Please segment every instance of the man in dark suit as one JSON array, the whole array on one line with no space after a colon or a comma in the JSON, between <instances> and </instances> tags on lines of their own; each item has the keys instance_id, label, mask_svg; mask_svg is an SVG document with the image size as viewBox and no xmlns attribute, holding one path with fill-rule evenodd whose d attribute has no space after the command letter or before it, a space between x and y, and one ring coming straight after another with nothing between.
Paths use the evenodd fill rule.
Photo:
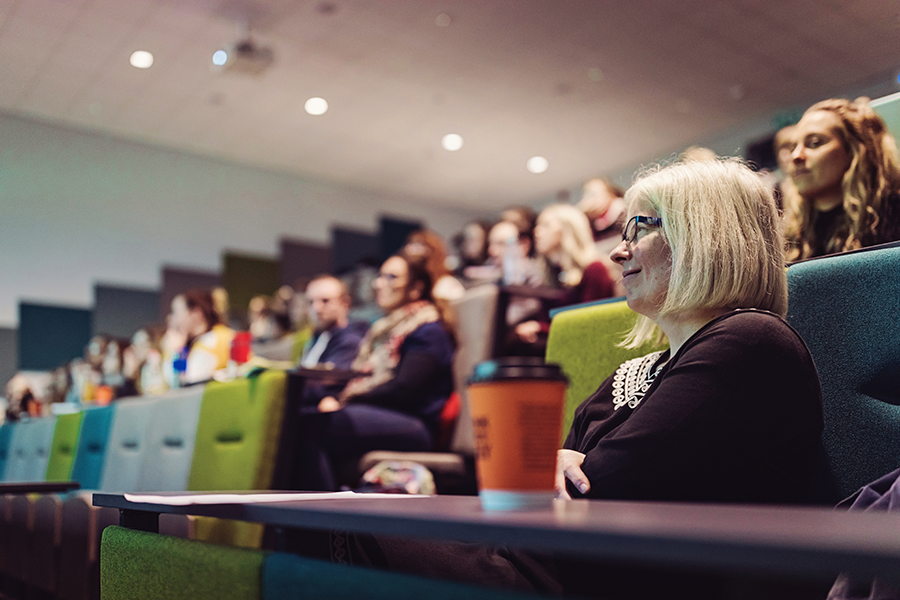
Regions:
<instances>
[{"instance_id":1,"label":"man in dark suit","mask_svg":"<svg viewBox=\"0 0 900 600\"><path fill-rule=\"evenodd\" d=\"M356 355L360 341L368 329L368 324L360 321L349 322L348 317L351 301L347 287L342 281L332 275L321 275L311 280L306 289L306 293L316 324L315 332L304 348L300 361L300 367L311 368L321 367L339 369L349 369ZM304 393L304 406L310 402L315 403L322 397L339 393L341 386L313 384L309 382Z\"/></svg>"}]
</instances>

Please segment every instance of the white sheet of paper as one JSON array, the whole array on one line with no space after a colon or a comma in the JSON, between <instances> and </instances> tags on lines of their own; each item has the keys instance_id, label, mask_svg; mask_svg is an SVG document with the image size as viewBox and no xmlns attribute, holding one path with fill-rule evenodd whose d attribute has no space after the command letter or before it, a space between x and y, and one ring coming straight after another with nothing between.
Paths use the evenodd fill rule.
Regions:
<instances>
[{"instance_id":1,"label":"white sheet of paper","mask_svg":"<svg viewBox=\"0 0 900 600\"><path fill-rule=\"evenodd\" d=\"M130 502L177 506L213 504L233 504L272 503L276 502L357 498L420 498L428 496L420 495L373 493L357 493L348 491L346 492L307 493L238 494L198 494L169 496L125 493L124 498Z\"/></svg>"}]
</instances>

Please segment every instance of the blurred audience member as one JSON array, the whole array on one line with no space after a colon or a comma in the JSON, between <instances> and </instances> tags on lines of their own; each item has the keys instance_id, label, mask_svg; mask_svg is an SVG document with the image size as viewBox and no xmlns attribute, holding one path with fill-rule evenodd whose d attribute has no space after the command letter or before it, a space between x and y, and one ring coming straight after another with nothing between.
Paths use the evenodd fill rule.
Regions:
<instances>
[{"instance_id":1,"label":"blurred audience member","mask_svg":"<svg viewBox=\"0 0 900 600\"><path fill-rule=\"evenodd\" d=\"M133 390L136 395L159 395L168 389L164 375L162 364L162 353L161 340L164 332L157 326L150 326L136 331L131 339L131 344L123 351L123 364L122 373L125 380L125 387Z\"/></svg>"},{"instance_id":2,"label":"blurred audience member","mask_svg":"<svg viewBox=\"0 0 900 600\"><path fill-rule=\"evenodd\" d=\"M544 260L549 272L548 281L558 281L561 288L566 291L566 298L558 304L562 306L608 298L616 295L617 288L616 281L611 275L611 260L607 257L606 262L597 254L587 217L576 207L566 204L553 204L544 209L539 216L535 229L535 245L537 252ZM545 313L538 319L526 321L516 326L515 331L519 340L527 346L515 352L542 355L549 326L549 314Z\"/></svg>"},{"instance_id":3,"label":"blurred audience member","mask_svg":"<svg viewBox=\"0 0 900 600\"><path fill-rule=\"evenodd\" d=\"M793 185L790 178L792 162L792 154L795 144L793 137L797 125L789 125L780 129L776 134L773 141L773 151L775 155L778 167L777 180L774 186L774 196L779 214L782 214L784 210L784 199L786 194L785 190Z\"/></svg>"},{"instance_id":4,"label":"blurred audience member","mask_svg":"<svg viewBox=\"0 0 900 600\"><path fill-rule=\"evenodd\" d=\"M252 340L251 344L252 354L273 361L290 361L294 343L294 339L288 306L284 298L261 296L252 298L248 312L250 317L249 330ZM285 291L280 292L284 295Z\"/></svg>"},{"instance_id":5,"label":"blurred audience member","mask_svg":"<svg viewBox=\"0 0 900 600\"><path fill-rule=\"evenodd\" d=\"M31 416L40 416L41 412L41 404L32 391L32 387L27 378L22 373L18 373L7 383L5 393L7 402L6 417L6 421L18 421L22 415Z\"/></svg>"},{"instance_id":6,"label":"blurred audience member","mask_svg":"<svg viewBox=\"0 0 900 600\"><path fill-rule=\"evenodd\" d=\"M793 186L785 190L788 248L788 260L795 260L846 251L900 239L900 167L895 140L886 129L884 121L870 108L868 98L860 98L853 102L841 99L832 99L817 103L806 111L790 137L794 143L790 173Z\"/></svg>"},{"instance_id":7,"label":"blurred audience member","mask_svg":"<svg viewBox=\"0 0 900 600\"><path fill-rule=\"evenodd\" d=\"M293 292L287 304L287 310L290 317L293 334L293 341L290 358L291 363L298 364L302 355L303 350L313 333L313 329L310 311L311 307L305 292L310 279L305 277L297 280L291 290Z\"/></svg>"},{"instance_id":8,"label":"blurred audience member","mask_svg":"<svg viewBox=\"0 0 900 600\"><path fill-rule=\"evenodd\" d=\"M304 348L300 361L300 365L307 368L321 366L340 369L348 369L356 356L359 344L368 329L367 323L360 321L350 322L348 318L351 300L347 286L339 279L330 275L322 275L313 279L307 286L306 293L315 325L314 333Z\"/></svg>"},{"instance_id":9,"label":"blurred audience member","mask_svg":"<svg viewBox=\"0 0 900 600\"><path fill-rule=\"evenodd\" d=\"M606 178L595 178L584 182L582 200L576 205L587 217L590 223L597 251L601 255L609 255L621 240L622 230L625 224L625 214L624 191Z\"/></svg>"},{"instance_id":10,"label":"blurred audience member","mask_svg":"<svg viewBox=\"0 0 900 600\"><path fill-rule=\"evenodd\" d=\"M711 150L707 148L699 146L691 146L682 151L679 157L679 162L708 161L716 161L718 158L717 154Z\"/></svg>"},{"instance_id":11,"label":"blurred audience member","mask_svg":"<svg viewBox=\"0 0 900 600\"><path fill-rule=\"evenodd\" d=\"M219 318L219 323L227 326L231 326L230 319L230 305L228 292L226 291L224 287L214 287L211 291L214 309Z\"/></svg>"},{"instance_id":12,"label":"blurred audience member","mask_svg":"<svg viewBox=\"0 0 900 600\"><path fill-rule=\"evenodd\" d=\"M69 372L68 365L59 367L52 372L51 377L50 385L47 392L46 399L48 404L59 403L66 402L70 388L72 384L72 380Z\"/></svg>"},{"instance_id":13,"label":"blurred audience member","mask_svg":"<svg viewBox=\"0 0 900 600\"><path fill-rule=\"evenodd\" d=\"M532 245L530 236L525 232L520 231L516 224L508 221L501 221L490 229L488 250L491 265L494 269L496 280L500 280L506 285L533 287L540 287L546 285L544 271L538 261L532 258ZM541 302L534 298L514 296L509 301L506 317L507 325L515 325L539 312L541 308Z\"/></svg>"},{"instance_id":14,"label":"blurred audience member","mask_svg":"<svg viewBox=\"0 0 900 600\"><path fill-rule=\"evenodd\" d=\"M226 367L230 356L230 348L235 332L220 322L220 316L215 307L212 295L209 291L201 289L193 289L175 297L171 304L170 325L171 329L185 336L186 366L183 378L183 383L193 383L210 379L215 371Z\"/></svg>"},{"instance_id":15,"label":"blurred audience member","mask_svg":"<svg viewBox=\"0 0 900 600\"><path fill-rule=\"evenodd\" d=\"M791 171L792 161L792 155L796 142L794 138L794 133L796 130L796 125L789 125L780 129L775 135L773 142L773 148L779 171L783 177L788 177Z\"/></svg>"},{"instance_id":16,"label":"blurred audience member","mask_svg":"<svg viewBox=\"0 0 900 600\"><path fill-rule=\"evenodd\" d=\"M367 374L351 381L338 398L329 395L318 402L318 412L303 416L298 434L301 446L295 485L300 490L334 490L337 485L334 472L335 462L357 456L373 449L422 451L431 449L438 430L440 412L453 389L452 368L454 350L452 333L447 331L440 310L431 300L432 281L424 262L401 256L393 256L383 263L375 285L376 299L387 315L374 324L362 342L352 368Z\"/></svg>"},{"instance_id":17,"label":"blurred audience member","mask_svg":"<svg viewBox=\"0 0 900 600\"><path fill-rule=\"evenodd\" d=\"M364 321L356 321L350 322L348 318L351 300L347 287L341 280L330 275L322 275L313 279L306 288L306 292L315 326L314 333L305 346L299 364L306 368L324 367L344 370L349 369L357 354L360 342L368 329L368 323ZM315 405L321 399L327 396L338 396L344 385L320 384L308 381L304 388L303 405Z\"/></svg>"},{"instance_id":18,"label":"blurred audience member","mask_svg":"<svg viewBox=\"0 0 900 600\"><path fill-rule=\"evenodd\" d=\"M85 349L84 359L97 373L102 373L102 366L106 356L106 348L109 340L103 335L94 335L89 341Z\"/></svg>"},{"instance_id":19,"label":"blurred audience member","mask_svg":"<svg viewBox=\"0 0 900 600\"><path fill-rule=\"evenodd\" d=\"M483 265L487 259L487 242L488 224L481 221L471 221L464 226L462 232L453 238L454 245L457 247L459 262L455 269L457 273L464 274L467 267Z\"/></svg>"},{"instance_id":20,"label":"blurred audience member","mask_svg":"<svg viewBox=\"0 0 900 600\"><path fill-rule=\"evenodd\" d=\"M101 370L101 382L102 392L98 395L98 399L105 403L119 397L136 394L136 389L130 386L126 387L126 380L123 375L123 358L124 350L130 342L110 338L107 343L105 355Z\"/></svg>"},{"instance_id":21,"label":"blurred audience member","mask_svg":"<svg viewBox=\"0 0 900 600\"><path fill-rule=\"evenodd\" d=\"M373 284L378 275L377 260L370 257L364 257L351 269L341 274L340 278L346 285L352 300L349 316L350 320L363 320L372 323L385 315L375 300Z\"/></svg>"},{"instance_id":22,"label":"blurred audience member","mask_svg":"<svg viewBox=\"0 0 900 600\"><path fill-rule=\"evenodd\" d=\"M512 222L518 229L521 232L528 235L533 242L533 234L537 218L537 214L534 209L526 206L516 205L504 209L501 214L501 220Z\"/></svg>"},{"instance_id":23,"label":"blurred audience member","mask_svg":"<svg viewBox=\"0 0 900 600\"><path fill-rule=\"evenodd\" d=\"M446 264L447 258L447 253L445 245L440 235L431 230L423 229L410 234L402 252L416 261L420 260L424 261L433 282L432 297L438 300L449 301L461 298L465 291L464 287L451 273Z\"/></svg>"}]
</instances>

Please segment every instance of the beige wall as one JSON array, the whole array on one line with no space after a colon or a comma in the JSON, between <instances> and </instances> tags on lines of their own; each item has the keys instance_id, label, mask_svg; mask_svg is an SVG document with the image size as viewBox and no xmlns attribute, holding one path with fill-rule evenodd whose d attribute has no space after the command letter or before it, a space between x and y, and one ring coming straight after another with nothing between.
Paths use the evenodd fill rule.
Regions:
<instances>
[{"instance_id":1,"label":"beige wall","mask_svg":"<svg viewBox=\"0 0 900 600\"><path fill-rule=\"evenodd\" d=\"M418 199L392 197L331 182L323 182L253 168L0 114L0 323L0 327L16 326L18 300L24 299L90 306L94 281L152 287L159 285L159 267L164 263L218 270L223 248L276 255L280 235L327 243L330 229L335 224L376 232L379 214L383 213L420 220L444 235L451 235L477 213L431 206Z\"/></svg>"}]
</instances>

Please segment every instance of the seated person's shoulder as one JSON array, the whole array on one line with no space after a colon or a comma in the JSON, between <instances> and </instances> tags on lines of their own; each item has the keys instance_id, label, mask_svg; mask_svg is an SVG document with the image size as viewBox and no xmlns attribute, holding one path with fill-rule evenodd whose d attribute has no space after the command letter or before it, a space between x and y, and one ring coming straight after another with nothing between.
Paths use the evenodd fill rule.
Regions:
<instances>
[{"instance_id":1,"label":"seated person's shoulder","mask_svg":"<svg viewBox=\"0 0 900 600\"><path fill-rule=\"evenodd\" d=\"M348 324L343 330L344 335L362 338L368 332L369 326L368 322L361 320L356 320L348 323Z\"/></svg>"},{"instance_id":2,"label":"seated person's shoulder","mask_svg":"<svg viewBox=\"0 0 900 600\"><path fill-rule=\"evenodd\" d=\"M737 354L745 360L757 363L790 363L804 362L812 365L811 358L805 344L798 334L780 317L770 312L752 309L742 309L727 314L711 323L696 339L696 348L704 347L707 353L713 353L724 361L733 360Z\"/></svg>"},{"instance_id":3,"label":"seated person's shoulder","mask_svg":"<svg viewBox=\"0 0 900 600\"><path fill-rule=\"evenodd\" d=\"M746 334L758 337L765 335L773 335L791 337L797 337L797 335L789 325L779 316L771 312L754 309L738 309L725 315L712 324L709 330L717 332L727 331L736 334Z\"/></svg>"},{"instance_id":4,"label":"seated person's shoulder","mask_svg":"<svg viewBox=\"0 0 900 600\"><path fill-rule=\"evenodd\" d=\"M436 354L453 353L453 347L451 339L448 333L442 324L438 322L430 322L420 326L406 337L403 344L404 349L407 351L411 350L429 352Z\"/></svg>"}]
</instances>

